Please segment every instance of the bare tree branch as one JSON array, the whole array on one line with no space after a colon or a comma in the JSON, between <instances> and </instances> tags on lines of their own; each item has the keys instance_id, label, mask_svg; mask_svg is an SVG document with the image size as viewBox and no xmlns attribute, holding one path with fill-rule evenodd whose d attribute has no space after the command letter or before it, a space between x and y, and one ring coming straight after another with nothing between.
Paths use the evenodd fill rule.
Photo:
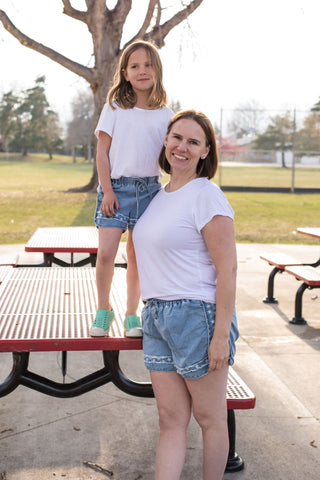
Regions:
<instances>
[{"instance_id":1,"label":"bare tree branch","mask_svg":"<svg viewBox=\"0 0 320 480\"><path fill-rule=\"evenodd\" d=\"M143 38L144 37L153 17L155 7L159 2L159 0L150 0L149 3L146 15L143 23L140 29L134 38L134 40L139 38Z\"/></svg>"},{"instance_id":2,"label":"bare tree branch","mask_svg":"<svg viewBox=\"0 0 320 480\"><path fill-rule=\"evenodd\" d=\"M158 5L157 13L156 22L156 26L159 26L161 18L162 8L161 9L161 4L160 0L157 0L157 7Z\"/></svg>"},{"instance_id":3,"label":"bare tree branch","mask_svg":"<svg viewBox=\"0 0 320 480\"><path fill-rule=\"evenodd\" d=\"M73 18L81 21L85 23L86 23L86 12L80 11L72 7L70 0L62 0L62 2L64 6L63 13Z\"/></svg>"},{"instance_id":4,"label":"bare tree branch","mask_svg":"<svg viewBox=\"0 0 320 480\"><path fill-rule=\"evenodd\" d=\"M113 11L110 11L111 15L111 21L116 21L117 25L122 27L121 28L121 32L123 27L123 26L128 15L132 7L132 0L118 0L118 1Z\"/></svg>"},{"instance_id":5,"label":"bare tree branch","mask_svg":"<svg viewBox=\"0 0 320 480\"><path fill-rule=\"evenodd\" d=\"M146 40L155 42L160 48L164 45L164 39L171 30L176 26L186 19L195 9L199 7L203 0L192 0L189 5L182 10L177 13L169 20L162 25L157 25L153 28L151 32L147 33L144 38Z\"/></svg>"},{"instance_id":6,"label":"bare tree branch","mask_svg":"<svg viewBox=\"0 0 320 480\"><path fill-rule=\"evenodd\" d=\"M92 85L94 81L94 75L93 70L78 63L73 61L66 57L60 54L54 50L32 39L24 34L19 30L15 26L8 17L4 11L0 10L0 20L8 32L18 39L20 43L24 46L34 50L48 57L52 60L61 65L65 67L74 73L84 78Z\"/></svg>"}]
</instances>

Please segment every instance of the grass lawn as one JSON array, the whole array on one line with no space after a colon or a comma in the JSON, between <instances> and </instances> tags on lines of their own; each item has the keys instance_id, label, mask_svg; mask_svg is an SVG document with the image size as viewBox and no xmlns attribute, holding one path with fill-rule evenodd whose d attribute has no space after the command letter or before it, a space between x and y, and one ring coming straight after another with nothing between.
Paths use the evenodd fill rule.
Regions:
<instances>
[{"instance_id":1,"label":"grass lawn","mask_svg":"<svg viewBox=\"0 0 320 480\"><path fill-rule=\"evenodd\" d=\"M25 243L37 227L80 225L93 225L96 197L96 193L65 193L68 188L86 185L91 177L92 166L82 160L73 165L71 157L58 156L49 162L46 155L32 155L27 161L16 158L6 158L0 153L0 207L1 211L0 234L0 244ZM318 244L317 240L293 234L293 231L299 226L320 226L320 195L314 194L303 195L266 193L225 192L235 212L235 219L237 242L256 243L295 243ZM290 184L279 184L275 181L288 172L277 167L228 167L222 169L222 185L269 185L290 186ZM302 186L320 186L320 168L302 168L300 173L304 178Z\"/></svg>"}]
</instances>

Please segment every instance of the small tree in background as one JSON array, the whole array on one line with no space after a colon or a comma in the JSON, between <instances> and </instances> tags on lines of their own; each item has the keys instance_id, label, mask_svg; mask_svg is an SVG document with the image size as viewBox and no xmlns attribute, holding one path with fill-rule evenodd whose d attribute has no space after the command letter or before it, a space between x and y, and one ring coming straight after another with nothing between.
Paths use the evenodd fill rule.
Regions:
<instances>
[{"instance_id":1,"label":"small tree in background","mask_svg":"<svg viewBox=\"0 0 320 480\"><path fill-rule=\"evenodd\" d=\"M75 150L76 152L76 147L81 146L88 159L91 163L93 142L94 136L94 129L95 125L94 118L94 107L92 94L89 90L81 92L73 99L71 107L72 115L72 119L68 122L66 144L72 149L74 162L76 161Z\"/></svg>"},{"instance_id":2,"label":"small tree in background","mask_svg":"<svg viewBox=\"0 0 320 480\"><path fill-rule=\"evenodd\" d=\"M5 152L9 151L11 142L14 138L17 131L18 123L17 125L18 117L17 109L19 105L19 100L17 95L12 91L8 91L10 92L5 93L0 100L0 135L2 148Z\"/></svg>"},{"instance_id":3,"label":"small tree in background","mask_svg":"<svg viewBox=\"0 0 320 480\"><path fill-rule=\"evenodd\" d=\"M286 169L285 158L285 151L292 149L293 145L293 140L294 124L289 112L286 112L286 114L282 116L278 115L272 118L271 117L271 122L268 126L266 130L263 134L258 135L254 142L255 148L265 150L276 150L281 152L281 159L282 167Z\"/></svg>"},{"instance_id":4,"label":"small tree in background","mask_svg":"<svg viewBox=\"0 0 320 480\"><path fill-rule=\"evenodd\" d=\"M22 155L26 156L30 150L43 151L48 152L51 160L53 151L63 144L60 137L61 130L57 113L51 110L46 97L45 88L45 77L41 76L36 79L35 86L24 91L19 94L15 94L11 91L3 95L0 104L0 132L3 137L6 151L12 150L17 151L21 151Z\"/></svg>"}]
</instances>

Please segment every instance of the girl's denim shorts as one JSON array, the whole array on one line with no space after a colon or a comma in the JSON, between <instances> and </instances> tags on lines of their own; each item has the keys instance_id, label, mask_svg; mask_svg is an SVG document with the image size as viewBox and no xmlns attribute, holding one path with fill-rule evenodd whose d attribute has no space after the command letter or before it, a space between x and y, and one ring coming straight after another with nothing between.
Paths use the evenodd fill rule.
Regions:
<instances>
[{"instance_id":1,"label":"girl's denim shorts","mask_svg":"<svg viewBox=\"0 0 320 480\"><path fill-rule=\"evenodd\" d=\"M214 330L216 305L200 300L192 300L186 299L169 301L152 299L146 302L142 312L143 344L145 366L149 371L176 372L186 379L194 379L199 378L207 374L209 365L208 356L208 350ZM236 348L235 343L239 335L236 314L234 310L229 339L230 354L229 359L229 365L233 365Z\"/></svg>"},{"instance_id":2,"label":"girl's denim shorts","mask_svg":"<svg viewBox=\"0 0 320 480\"><path fill-rule=\"evenodd\" d=\"M100 184L98 188L97 201L95 216L95 225L98 227L113 227L120 228L124 231L127 229L132 230L138 220L161 187L158 177L133 178L127 177L121 177L118 179L111 179L112 187L117 197L119 204L119 210L115 210L115 215L111 217L105 216L101 211L101 204L104 195Z\"/></svg>"}]
</instances>

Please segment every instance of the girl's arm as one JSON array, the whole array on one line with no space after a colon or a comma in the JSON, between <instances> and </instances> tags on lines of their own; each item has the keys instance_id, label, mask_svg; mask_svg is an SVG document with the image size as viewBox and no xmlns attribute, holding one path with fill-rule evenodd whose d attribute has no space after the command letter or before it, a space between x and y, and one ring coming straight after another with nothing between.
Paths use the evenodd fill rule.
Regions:
<instances>
[{"instance_id":1,"label":"girl's arm","mask_svg":"<svg viewBox=\"0 0 320 480\"><path fill-rule=\"evenodd\" d=\"M228 363L229 355L229 337L232 318L235 305L236 287L237 260L234 227L232 218L218 215L212 218L201 231L217 272L216 299L216 318L213 338L209 347L209 371L219 369L224 365Z\"/></svg>"},{"instance_id":2,"label":"girl's arm","mask_svg":"<svg viewBox=\"0 0 320 480\"><path fill-rule=\"evenodd\" d=\"M110 169L109 153L112 139L106 132L100 131L99 134L97 146L97 153L96 157L97 167L98 174L101 186L104 196L101 206L101 210L104 215L109 216L113 216L115 213L114 208L119 209L118 199L114 193L111 182Z\"/></svg>"}]
</instances>

